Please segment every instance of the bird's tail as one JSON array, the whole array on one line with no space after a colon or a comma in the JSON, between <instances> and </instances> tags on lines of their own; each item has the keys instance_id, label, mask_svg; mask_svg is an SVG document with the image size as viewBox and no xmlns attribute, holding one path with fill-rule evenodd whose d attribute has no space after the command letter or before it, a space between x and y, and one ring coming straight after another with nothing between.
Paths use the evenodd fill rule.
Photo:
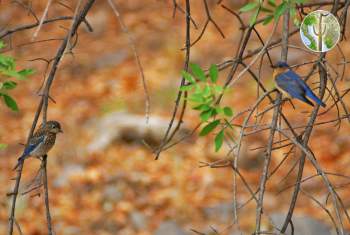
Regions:
<instances>
[{"instance_id":1,"label":"bird's tail","mask_svg":"<svg viewBox=\"0 0 350 235\"><path fill-rule=\"evenodd\" d=\"M321 101L323 100L321 100L311 91L309 92L307 92L306 95L307 96L310 98L319 105L323 106L321 107L326 107L326 104Z\"/></svg>"},{"instance_id":2,"label":"bird's tail","mask_svg":"<svg viewBox=\"0 0 350 235\"><path fill-rule=\"evenodd\" d=\"M13 169L13 170L17 170L18 167L22 164L23 164L24 161L26 156L24 155L22 155L19 159L18 157L18 161L16 165Z\"/></svg>"}]
</instances>

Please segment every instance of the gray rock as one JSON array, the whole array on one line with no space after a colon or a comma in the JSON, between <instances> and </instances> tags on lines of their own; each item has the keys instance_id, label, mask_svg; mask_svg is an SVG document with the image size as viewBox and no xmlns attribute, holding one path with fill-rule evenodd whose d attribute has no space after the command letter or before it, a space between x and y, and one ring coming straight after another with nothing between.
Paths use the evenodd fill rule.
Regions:
<instances>
[{"instance_id":1,"label":"gray rock","mask_svg":"<svg viewBox=\"0 0 350 235\"><path fill-rule=\"evenodd\" d=\"M105 201L113 202L117 202L121 200L123 198L123 194L121 190L117 187L114 185L108 185L105 189L103 193L103 197Z\"/></svg>"},{"instance_id":2,"label":"gray rock","mask_svg":"<svg viewBox=\"0 0 350 235\"><path fill-rule=\"evenodd\" d=\"M172 221L164 221L166 222L162 222L159 227L158 227L154 233L154 235L189 235L189 233L188 233L179 226L176 222Z\"/></svg>"},{"instance_id":3,"label":"gray rock","mask_svg":"<svg viewBox=\"0 0 350 235\"><path fill-rule=\"evenodd\" d=\"M114 112L106 115L102 118L91 120L85 125L93 138L87 148L88 153L101 151L103 150L116 140L120 140L128 142L133 142L141 144L145 141L151 145L159 145L169 124L169 118L164 118L152 116L147 124L144 115L139 115L122 112ZM181 137L191 132L190 130L183 126L175 137Z\"/></svg>"},{"instance_id":4,"label":"gray rock","mask_svg":"<svg viewBox=\"0 0 350 235\"><path fill-rule=\"evenodd\" d=\"M145 229L147 226L147 218L141 213L137 211L132 211L130 215L130 219L132 224L135 229L140 230Z\"/></svg>"},{"instance_id":5,"label":"gray rock","mask_svg":"<svg viewBox=\"0 0 350 235\"><path fill-rule=\"evenodd\" d=\"M84 168L80 165L75 164L71 165L65 165L61 173L55 180L53 183L53 186L56 187L62 187L67 185L69 181L69 178L73 176L73 175L82 174L84 173Z\"/></svg>"},{"instance_id":6,"label":"gray rock","mask_svg":"<svg viewBox=\"0 0 350 235\"><path fill-rule=\"evenodd\" d=\"M294 234L301 235L331 235L332 233L330 227L322 222L310 217L301 217L293 216ZM281 228L283 224L286 215L281 213L276 213L271 215L271 218L274 224L279 228ZM290 226L286 231L285 235L290 235L291 231ZM274 232L278 233L278 230Z\"/></svg>"},{"instance_id":7,"label":"gray rock","mask_svg":"<svg viewBox=\"0 0 350 235\"><path fill-rule=\"evenodd\" d=\"M120 64L126 60L128 56L128 54L127 50L120 50L113 53L108 53L103 55L96 59L95 66L93 66L97 69L105 68L107 67L116 66Z\"/></svg>"},{"instance_id":8,"label":"gray rock","mask_svg":"<svg viewBox=\"0 0 350 235\"><path fill-rule=\"evenodd\" d=\"M210 207L204 208L204 213L208 219L209 218L211 220L215 220L222 223L226 223L232 220L232 210L233 212L232 204L228 203L221 203Z\"/></svg>"}]
</instances>

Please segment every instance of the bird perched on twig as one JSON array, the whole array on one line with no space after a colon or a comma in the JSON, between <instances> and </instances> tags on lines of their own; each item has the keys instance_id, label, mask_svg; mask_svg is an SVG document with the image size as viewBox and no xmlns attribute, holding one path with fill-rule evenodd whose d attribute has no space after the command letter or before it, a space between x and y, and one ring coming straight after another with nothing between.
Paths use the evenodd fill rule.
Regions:
<instances>
[{"instance_id":1,"label":"bird perched on twig","mask_svg":"<svg viewBox=\"0 0 350 235\"><path fill-rule=\"evenodd\" d=\"M310 88L300 76L290 69L288 64L280 61L274 66L275 68L273 73L273 77L275 81L277 89L285 95L290 98L295 98L300 100L314 107L314 105L308 98L312 100L323 107L327 107L313 92Z\"/></svg>"},{"instance_id":2,"label":"bird perched on twig","mask_svg":"<svg viewBox=\"0 0 350 235\"><path fill-rule=\"evenodd\" d=\"M56 138L56 134L62 132L61 126L59 122L51 120L46 123L46 125L42 124L30 139L21 156L18 160L18 162L14 169L17 169L20 164L23 164L24 160L30 156L38 157L38 158L43 156L48 153L55 143Z\"/></svg>"}]
</instances>

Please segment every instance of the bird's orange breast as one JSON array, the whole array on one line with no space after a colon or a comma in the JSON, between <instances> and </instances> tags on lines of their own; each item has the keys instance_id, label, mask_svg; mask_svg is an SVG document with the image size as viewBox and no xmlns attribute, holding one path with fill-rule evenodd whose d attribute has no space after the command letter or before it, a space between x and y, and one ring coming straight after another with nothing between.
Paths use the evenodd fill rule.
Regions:
<instances>
[{"instance_id":1,"label":"bird's orange breast","mask_svg":"<svg viewBox=\"0 0 350 235\"><path fill-rule=\"evenodd\" d=\"M275 70L274 68L273 74L273 78L275 81L277 77L284 73L288 71L288 69L284 68L276 68ZM283 95L284 96L288 98L291 98L291 95L282 89L282 88L278 86L277 82L275 82L276 87Z\"/></svg>"}]
</instances>

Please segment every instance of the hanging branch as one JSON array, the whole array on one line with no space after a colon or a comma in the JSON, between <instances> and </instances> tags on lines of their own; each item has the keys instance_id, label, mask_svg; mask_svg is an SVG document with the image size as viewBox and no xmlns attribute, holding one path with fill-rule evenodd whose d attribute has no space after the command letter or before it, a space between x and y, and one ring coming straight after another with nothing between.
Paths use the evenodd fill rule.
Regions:
<instances>
[{"instance_id":1,"label":"hanging branch","mask_svg":"<svg viewBox=\"0 0 350 235\"><path fill-rule=\"evenodd\" d=\"M47 117L48 101L49 97L49 92L57 70L59 64L68 44L69 39L74 35L75 35L80 25L84 20L87 14L95 1L93 0L88 0L82 9L79 13L74 19L71 29L67 34L57 52L54 60L44 88L44 91L35 115L30 132L29 132L26 145L28 145L29 141L32 136L39 117L42 110L43 112L43 123L46 124ZM15 213L16 201L18 193L22 172L24 164L20 164L17 173L16 180L13 192L11 193L12 197L12 202L9 220L8 235L13 235L13 227L15 219ZM48 223L48 231L52 233L51 217L49 213L48 202L48 191L47 193L47 197L44 199L47 200L47 210L46 208ZM46 162L44 165L46 166Z\"/></svg>"},{"instance_id":2,"label":"hanging branch","mask_svg":"<svg viewBox=\"0 0 350 235\"><path fill-rule=\"evenodd\" d=\"M172 116L165 134L161 143L156 152L155 160L158 160L160 154L166 145L171 141L173 137L179 129L183 121L182 120L186 109L187 103L186 96L187 98L187 91L184 92L184 99L180 114L179 120L171 134L170 132L174 123L178 110L180 102L183 92L182 92L179 87L179 91L175 102L175 105ZM190 9L190 1L186 0L186 38L185 42L186 48L185 60L184 69L187 72L189 68L190 52L190 14L191 16ZM180 87L185 85L185 80L182 76Z\"/></svg>"},{"instance_id":3,"label":"hanging branch","mask_svg":"<svg viewBox=\"0 0 350 235\"><path fill-rule=\"evenodd\" d=\"M119 22L123 32L127 35L130 46L132 50L138 67L142 82L145 98L145 109L146 123L148 123L150 114L150 98L146 81L143 68L137 51L136 45L133 38L125 24L118 10L116 5L112 0L108 0L108 2L117 18Z\"/></svg>"}]
</instances>

